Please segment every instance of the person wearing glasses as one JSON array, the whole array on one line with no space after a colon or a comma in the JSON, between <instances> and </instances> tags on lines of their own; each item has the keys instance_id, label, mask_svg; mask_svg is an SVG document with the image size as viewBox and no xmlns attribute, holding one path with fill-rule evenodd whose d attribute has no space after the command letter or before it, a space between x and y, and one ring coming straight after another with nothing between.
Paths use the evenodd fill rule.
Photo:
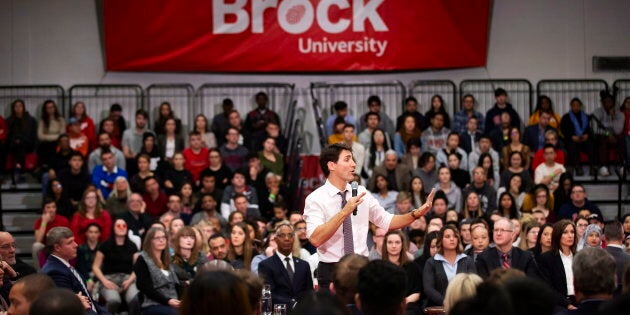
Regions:
<instances>
[{"instance_id":1,"label":"person wearing glasses","mask_svg":"<svg viewBox=\"0 0 630 315\"><path fill-rule=\"evenodd\" d=\"M592 214L597 214L603 218L602 212L596 204L587 199L587 195L584 186L580 184L574 184L570 191L570 199L563 205L562 205L558 211L557 216L560 219L568 219L573 220L577 215L579 211L584 209L588 210Z\"/></svg>"},{"instance_id":2,"label":"person wearing glasses","mask_svg":"<svg viewBox=\"0 0 630 315\"><path fill-rule=\"evenodd\" d=\"M313 290L313 285L309 263L293 255L295 236L294 227L287 223L278 225L275 234L275 240L277 247L275 254L264 260L258 265L258 273L265 281L265 283L271 285L273 304L285 304L291 308L296 302L301 300L306 294Z\"/></svg>"},{"instance_id":3,"label":"person wearing glasses","mask_svg":"<svg viewBox=\"0 0 630 315\"><path fill-rule=\"evenodd\" d=\"M532 253L513 246L512 238L513 232L515 228L513 223L507 218L501 218L494 223L493 236L495 247L489 248L477 256L476 263L477 272L481 277L485 279L489 277L491 271L495 269L509 269L513 268L523 271L527 276L539 278L540 274Z\"/></svg>"},{"instance_id":4,"label":"person wearing glasses","mask_svg":"<svg viewBox=\"0 0 630 315\"><path fill-rule=\"evenodd\" d=\"M147 231L142 250L135 263L133 269L137 280L136 284L140 293L141 307L142 313L147 315L156 314L176 315L180 304L180 300L178 294L178 288L180 284L170 260L167 247L168 243L167 232L162 227L153 227Z\"/></svg>"},{"instance_id":5,"label":"person wearing glasses","mask_svg":"<svg viewBox=\"0 0 630 315\"><path fill-rule=\"evenodd\" d=\"M138 247L128 238L128 227L126 223L123 219L116 219L114 222L112 236L98 247L92 267L92 271L100 283L100 294L105 300L108 311L113 314L117 313L121 304L123 294L128 306L138 293L135 283L135 275L133 272L133 264L138 255Z\"/></svg>"}]
</instances>

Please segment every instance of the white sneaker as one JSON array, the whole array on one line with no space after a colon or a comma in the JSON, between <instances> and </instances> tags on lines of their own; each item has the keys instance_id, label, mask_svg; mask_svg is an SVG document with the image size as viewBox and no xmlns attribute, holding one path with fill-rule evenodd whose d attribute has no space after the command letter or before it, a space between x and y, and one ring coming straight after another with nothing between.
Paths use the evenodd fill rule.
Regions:
<instances>
[{"instance_id":1,"label":"white sneaker","mask_svg":"<svg viewBox=\"0 0 630 315\"><path fill-rule=\"evenodd\" d=\"M610 173L607 167L604 166L599 169L599 175L603 177L607 177L610 176Z\"/></svg>"}]
</instances>

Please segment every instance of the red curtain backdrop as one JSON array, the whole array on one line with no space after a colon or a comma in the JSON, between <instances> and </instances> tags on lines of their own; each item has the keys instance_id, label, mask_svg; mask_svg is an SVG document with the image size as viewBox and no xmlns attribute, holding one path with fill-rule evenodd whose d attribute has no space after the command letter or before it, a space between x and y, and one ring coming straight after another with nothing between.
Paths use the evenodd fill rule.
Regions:
<instances>
[{"instance_id":1,"label":"red curtain backdrop","mask_svg":"<svg viewBox=\"0 0 630 315\"><path fill-rule=\"evenodd\" d=\"M108 0L104 2L104 27L107 71L246 72L321 72L434 69L484 66L486 62L490 6L490 0L226 0Z\"/></svg>"}]
</instances>

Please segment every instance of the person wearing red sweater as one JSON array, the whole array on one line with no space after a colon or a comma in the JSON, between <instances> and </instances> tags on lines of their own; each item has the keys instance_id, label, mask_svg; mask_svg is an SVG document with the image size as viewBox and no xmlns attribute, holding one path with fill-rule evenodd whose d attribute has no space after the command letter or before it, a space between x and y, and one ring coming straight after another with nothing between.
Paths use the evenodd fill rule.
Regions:
<instances>
[{"instance_id":1,"label":"person wearing red sweater","mask_svg":"<svg viewBox=\"0 0 630 315\"><path fill-rule=\"evenodd\" d=\"M145 188L145 192L142 196L146 206L146 211L153 219L157 219L164 213L168 210L167 207L168 198L166 194L161 190L160 185L157 179L152 176L150 176L144 179Z\"/></svg>"},{"instance_id":2,"label":"person wearing red sweater","mask_svg":"<svg viewBox=\"0 0 630 315\"><path fill-rule=\"evenodd\" d=\"M565 165L565 151L559 146L558 135L555 130L552 129L545 132L545 144L549 143L553 145L556 149L556 155L555 162L560 164ZM531 166L533 172L540 164L544 163L544 155L543 153L544 149L539 149L541 150L537 150L532 161Z\"/></svg>"},{"instance_id":3,"label":"person wearing red sweater","mask_svg":"<svg viewBox=\"0 0 630 315\"><path fill-rule=\"evenodd\" d=\"M199 179L201 171L209 166L208 156L209 152L207 148L203 147L202 136L198 131L194 131L189 134L189 143L190 147L186 149L182 152L185 158L185 168L192 174L194 182L198 184Z\"/></svg>"},{"instance_id":4,"label":"person wearing red sweater","mask_svg":"<svg viewBox=\"0 0 630 315\"><path fill-rule=\"evenodd\" d=\"M82 244L86 241L85 234L89 224L95 223L101 227L101 234L99 238L99 242L103 242L108 239L111 231L112 219L108 212L102 209L98 201L98 197L96 189L91 189L89 188L84 192L82 200L79 206L79 210L74 215L70 225L74 235L75 235L75 240L78 245Z\"/></svg>"}]
</instances>

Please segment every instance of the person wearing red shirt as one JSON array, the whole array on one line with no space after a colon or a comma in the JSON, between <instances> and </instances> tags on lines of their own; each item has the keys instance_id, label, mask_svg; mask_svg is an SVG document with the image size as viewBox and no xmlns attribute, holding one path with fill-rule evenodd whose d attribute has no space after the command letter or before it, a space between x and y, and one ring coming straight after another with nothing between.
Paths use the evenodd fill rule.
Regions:
<instances>
[{"instance_id":1,"label":"person wearing red shirt","mask_svg":"<svg viewBox=\"0 0 630 315\"><path fill-rule=\"evenodd\" d=\"M35 241L32 246L32 256L36 267L40 265L38 260L40 251L45 248L45 237L47 232L54 227L66 227L70 228L70 224L67 218L61 215L57 215L57 206L55 201L51 198L45 198L43 202L42 214L40 218L35 221L34 226Z\"/></svg>"},{"instance_id":2,"label":"person wearing red shirt","mask_svg":"<svg viewBox=\"0 0 630 315\"><path fill-rule=\"evenodd\" d=\"M145 191L143 195L143 199L146 205L146 211L151 217L155 219L160 217L164 213L168 210L167 208L168 198L166 194L160 189L159 183L155 177L150 176L150 177L145 178L144 182L145 186Z\"/></svg>"},{"instance_id":3,"label":"person wearing red shirt","mask_svg":"<svg viewBox=\"0 0 630 315\"><path fill-rule=\"evenodd\" d=\"M202 137L200 133L196 131L194 131L189 134L189 143L190 147L186 149L182 152L185 158L185 168L192 174L195 184L198 184L199 179L201 171L209 166L208 156L209 152L207 148L203 147Z\"/></svg>"},{"instance_id":4,"label":"person wearing red shirt","mask_svg":"<svg viewBox=\"0 0 630 315\"><path fill-rule=\"evenodd\" d=\"M565 151L559 146L558 135L556 131L551 129L545 132L545 144L549 143L553 145L556 149L556 155L555 162L560 164L565 165ZM532 170L535 170L540 164L544 163L544 155L543 153L544 149L539 149L541 150L537 150L532 161L531 166Z\"/></svg>"},{"instance_id":5,"label":"person wearing red shirt","mask_svg":"<svg viewBox=\"0 0 630 315\"><path fill-rule=\"evenodd\" d=\"M84 193L78 210L74 215L71 222L71 229L75 237L75 242L79 245L83 244L86 240L85 233L90 223L95 223L101 227L101 234L99 238L99 242L103 242L108 239L111 231L112 221L110 214L101 207L98 201L97 189L93 188L88 188Z\"/></svg>"},{"instance_id":6,"label":"person wearing red shirt","mask_svg":"<svg viewBox=\"0 0 630 315\"><path fill-rule=\"evenodd\" d=\"M70 113L70 118L76 118L80 123L81 128L80 129L83 134L88 137L90 150L96 147L97 142L96 135L96 131L94 123L92 119L87 115L85 105L82 101L79 101L74 104ZM70 133L70 124L67 127L67 133Z\"/></svg>"}]
</instances>

